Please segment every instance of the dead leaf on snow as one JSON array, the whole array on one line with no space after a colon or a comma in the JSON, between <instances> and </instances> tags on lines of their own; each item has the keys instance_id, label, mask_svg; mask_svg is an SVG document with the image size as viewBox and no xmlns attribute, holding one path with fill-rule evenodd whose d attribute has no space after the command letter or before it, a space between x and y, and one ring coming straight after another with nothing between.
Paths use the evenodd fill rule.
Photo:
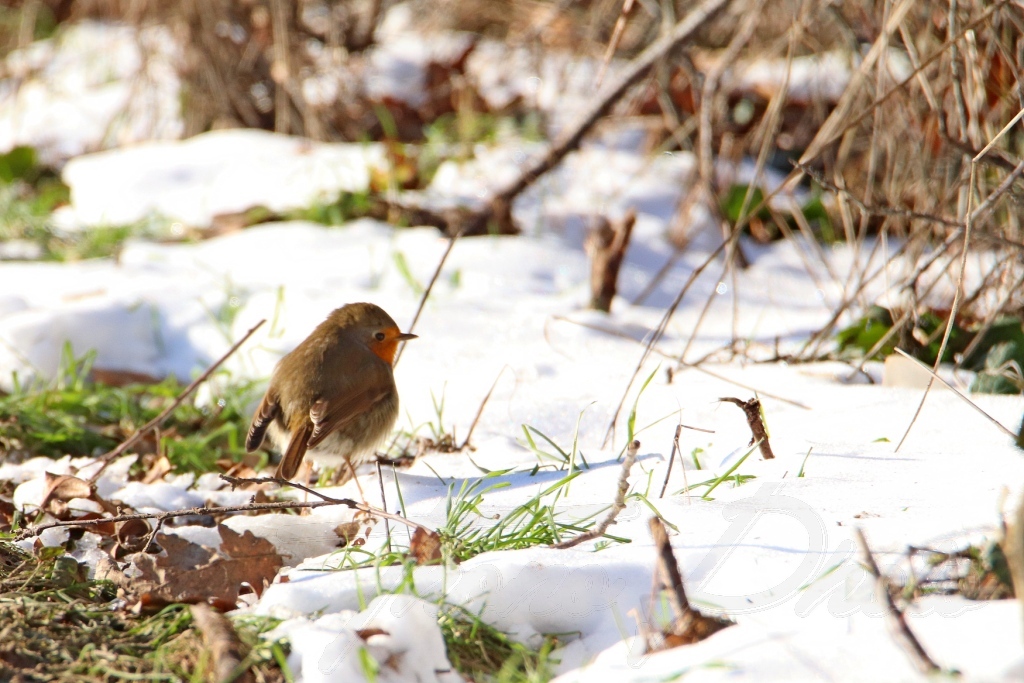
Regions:
<instances>
[{"instance_id":1,"label":"dead leaf on snow","mask_svg":"<svg viewBox=\"0 0 1024 683\"><path fill-rule=\"evenodd\" d=\"M436 562L442 558L441 549L441 539L437 532L418 527L413 534L410 544L409 553L415 558L417 565L422 565Z\"/></svg>"},{"instance_id":2,"label":"dead leaf on snow","mask_svg":"<svg viewBox=\"0 0 1024 683\"><path fill-rule=\"evenodd\" d=\"M44 475L45 485L43 498L40 504L40 508L46 508L49 503L54 500L65 502L78 498L89 499L93 492L89 483L77 477L70 475L59 475L47 472Z\"/></svg>"},{"instance_id":3,"label":"dead leaf on snow","mask_svg":"<svg viewBox=\"0 0 1024 683\"><path fill-rule=\"evenodd\" d=\"M221 524L218 528L221 538L221 547L218 552L173 535L157 534L157 543L166 550L166 556L136 556L135 563L142 572L139 593L142 604L147 607L157 607L175 602L188 603L206 602L230 609L234 607L246 584L259 595L274 577L282 565L282 559L270 542L247 531L240 534Z\"/></svg>"},{"instance_id":4,"label":"dead leaf on snow","mask_svg":"<svg viewBox=\"0 0 1024 683\"><path fill-rule=\"evenodd\" d=\"M122 554L128 554L143 551L149 540L152 530L148 522L143 519L135 519L117 523L115 536L119 547L123 552Z\"/></svg>"},{"instance_id":5,"label":"dead leaf on snow","mask_svg":"<svg viewBox=\"0 0 1024 683\"><path fill-rule=\"evenodd\" d=\"M350 545L358 538L360 531L360 523L356 521L352 521L338 524L334 530L339 539L337 547L342 548Z\"/></svg>"},{"instance_id":6,"label":"dead leaf on snow","mask_svg":"<svg viewBox=\"0 0 1024 683\"><path fill-rule=\"evenodd\" d=\"M164 476L174 468L169 460L164 454L155 459L142 479L142 483L147 484L162 480Z\"/></svg>"}]
</instances>

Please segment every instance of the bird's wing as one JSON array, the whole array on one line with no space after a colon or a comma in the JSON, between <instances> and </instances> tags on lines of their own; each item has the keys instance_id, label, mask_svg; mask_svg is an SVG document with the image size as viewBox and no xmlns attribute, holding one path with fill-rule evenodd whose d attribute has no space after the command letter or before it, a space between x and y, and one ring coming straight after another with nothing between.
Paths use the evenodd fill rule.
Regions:
<instances>
[{"instance_id":1,"label":"bird's wing","mask_svg":"<svg viewBox=\"0 0 1024 683\"><path fill-rule=\"evenodd\" d=\"M280 408L278 398L272 389L268 389L254 414L246 439L246 450L250 452L254 451L262 445L267 429L272 421L280 414Z\"/></svg>"},{"instance_id":2,"label":"bird's wing","mask_svg":"<svg viewBox=\"0 0 1024 683\"><path fill-rule=\"evenodd\" d=\"M388 384L373 383L373 385L357 392L331 398L316 400L310 410L309 415L313 428L307 442L307 448L314 448L333 432L343 427L356 418L370 410L393 390Z\"/></svg>"},{"instance_id":3,"label":"bird's wing","mask_svg":"<svg viewBox=\"0 0 1024 683\"><path fill-rule=\"evenodd\" d=\"M296 474L308 447L308 442L310 435L313 431L313 425L309 420L305 420L299 427L292 431L290 441L277 470L277 477L290 480Z\"/></svg>"}]
</instances>

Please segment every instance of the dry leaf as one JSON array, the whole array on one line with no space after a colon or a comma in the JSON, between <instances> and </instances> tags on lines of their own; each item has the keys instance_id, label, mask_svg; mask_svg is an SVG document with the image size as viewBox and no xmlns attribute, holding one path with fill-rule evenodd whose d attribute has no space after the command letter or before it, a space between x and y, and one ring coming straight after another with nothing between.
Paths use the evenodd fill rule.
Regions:
<instances>
[{"instance_id":1,"label":"dry leaf","mask_svg":"<svg viewBox=\"0 0 1024 683\"><path fill-rule=\"evenodd\" d=\"M58 475L46 471L45 476L45 492L40 507L44 509L51 500L66 502L78 498L89 499L93 492L89 483L77 477L70 475Z\"/></svg>"},{"instance_id":2,"label":"dry leaf","mask_svg":"<svg viewBox=\"0 0 1024 683\"><path fill-rule=\"evenodd\" d=\"M155 557L149 556L136 557L136 564L143 573L140 594L141 602L146 606L160 606L175 602L191 603L206 602L223 606L228 610L234 607L246 583L259 594L274 577L282 565L282 559L270 542L247 531L242 535L221 524L218 528L222 541L221 550L217 552L173 535L157 534L157 541L166 551L166 556Z\"/></svg>"},{"instance_id":3,"label":"dry leaf","mask_svg":"<svg viewBox=\"0 0 1024 683\"><path fill-rule=\"evenodd\" d=\"M6 531L11 529L16 512L14 504L10 501L0 498L0 530Z\"/></svg>"},{"instance_id":4,"label":"dry leaf","mask_svg":"<svg viewBox=\"0 0 1024 683\"><path fill-rule=\"evenodd\" d=\"M369 628L361 629L356 631L357 636L366 642L371 637L378 635L390 635L389 632L377 627L371 627Z\"/></svg>"},{"instance_id":5,"label":"dry leaf","mask_svg":"<svg viewBox=\"0 0 1024 683\"><path fill-rule=\"evenodd\" d=\"M148 522L143 519L135 519L117 523L115 535L118 545L127 554L139 552L143 551L150 537L152 530Z\"/></svg>"},{"instance_id":6,"label":"dry leaf","mask_svg":"<svg viewBox=\"0 0 1024 683\"><path fill-rule=\"evenodd\" d=\"M422 565L435 562L442 558L441 549L441 540L438 533L418 526L412 536L409 552L416 560L417 565Z\"/></svg>"},{"instance_id":7,"label":"dry leaf","mask_svg":"<svg viewBox=\"0 0 1024 683\"><path fill-rule=\"evenodd\" d=\"M143 478L141 483L148 484L162 480L164 476L174 468L169 460L164 454L155 459Z\"/></svg>"},{"instance_id":8,"label":"dry leaf","mask_svg":"<svg viewBox=\"0 0 1024 683\"><path fill-rule=\"evenodd\" d=\"M102 536L111 537L117 533L117 527L116 523L110 522L104 522L102 523L89 525L87 530L92 533ZM76 518L77 521L87 521L103 519L103 515L95 512L89 512Z\"/></svg>"},{"instance_id":9,"label":"dry leaf","mask_svg":"<svg viewBox=\"0 0 1024 683\"><path fill-rule=\"evenodd\" d=\"M354 540L358 537L360 530L360 523L356 521L351 521L337 525L334 530L339 539L337 547L342 548L352 544Z\"/></svg>"}]
</instances>

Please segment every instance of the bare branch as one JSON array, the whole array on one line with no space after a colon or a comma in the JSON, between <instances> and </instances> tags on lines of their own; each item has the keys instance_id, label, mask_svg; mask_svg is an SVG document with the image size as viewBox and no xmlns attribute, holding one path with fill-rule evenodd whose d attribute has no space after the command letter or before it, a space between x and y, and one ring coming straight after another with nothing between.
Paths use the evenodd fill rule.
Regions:
<instances>
[{"instance_id":1,"label":"bare branch","mask_svg":"<svg viewBox=\"0 0 1024 683\"><path fill-rule=\"evenodd\" d=\"M745 401L732 397L722 397L719 401L732 403L737 406L743 411L752 434L752 438L748 446L759 442L759 449L763 459L767 460L775 457L769 444L767 431L762 418L760 401L756 398Z\"/></svg>"},{"instance_id":2,"label":"bare branch","mask_svg":"<svg viewBox=\"0 0 1024 683\"><path fill-rule=\"evenodd\" d=\"M93 483L112 461L124 453L144 436L149 431L161 425L183 401L233 354L265 323L267 319L262 319L255 325L235 344L182 391L175 400L158 415L147 423L114 449L100 457L104 464L90 478L89 482Z\"/></svg>"},{"instance_id":3,"label":"bare branch","mask_svg":"<svg viewBox=\"0 0 1024 683\"><path fill-rule=\"evenodd\" d=\"M627 448L627 452L623 462L615 498L612 509L602 521L590 530L565 541L552 545L551 548L562 549L571 548L584 542L601 537L614 522L621 510L625 508L625 497L628 491L628 476L637 456L640 445L639 440L633 440Z\"/></svg>"},{"instance_id":4,"label":"bare branch","mask_svg":"<svg viewBox=\"0 0 1024 683\"><path fill-rule=\"evenodd\" d=\"M312 489L276 477L238 478L222 474L221 478L234 486L243 483L275 483L294 487L321 498L317 501L287 501L264 503L250 503L245 505L216 507L200 507L153 513L136 513L84 520L71 520L59 521L32 526L21 531L17 536L17 541L33 537L51 528L74 527L87 527L136 520L155 519L160 526L165 520L177 517L219 514L229 512L243 512L315 508L338 505L342 505L378 517L395 521L413 528L431 530L425 526L408 519L350 499L333 498Z\"/></svg>"},{"instance_id":5,"label":"bare branch","mask_svg":"<svg viewBox=\"0 0 1024 683\"><path fill-rule=\"evenodd\" d=\"M854 533L862 554L862 558L867 570L875 578L877 595L886 612L888 622L895 638L919 671L927 674L941 671L940 667L928 655L909 627L903 614L895 604L888 589L888 582L881 573L868 545L865 536L860 528L855 528Z\"/></svg>"}]
</instances>

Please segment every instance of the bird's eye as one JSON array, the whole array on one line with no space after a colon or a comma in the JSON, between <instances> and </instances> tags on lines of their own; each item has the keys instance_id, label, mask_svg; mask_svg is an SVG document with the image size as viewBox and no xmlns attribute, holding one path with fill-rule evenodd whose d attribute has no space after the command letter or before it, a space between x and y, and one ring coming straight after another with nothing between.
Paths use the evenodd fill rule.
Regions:
<instances>
[{"instance_id":1,"label":"bird's eye","mask_svg":"<svg viewBox=\"0 0 1024 683\"><path fill-rule=\"evenodd\" d=\"M384 341L386 336L385 333L381 332L377 332L374 336L377 341Z\"/></svg>"}]
</instances>

